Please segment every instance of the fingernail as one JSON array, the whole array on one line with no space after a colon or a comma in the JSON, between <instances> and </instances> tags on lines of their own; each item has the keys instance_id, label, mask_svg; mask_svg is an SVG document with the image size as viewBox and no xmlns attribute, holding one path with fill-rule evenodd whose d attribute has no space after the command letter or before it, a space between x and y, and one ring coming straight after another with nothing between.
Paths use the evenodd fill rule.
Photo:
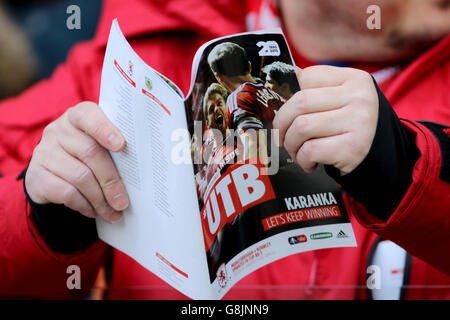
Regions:
<instances>
[{"instance_id":1,"label":"fingernail","mask_svg":"<svg viewBox=\"0 0 450 320\"><path fill-rule=\"evenodd\" d=\"M111 147L115 150L119 149L121 146L123 142L123 139L119 136L117 134L113 133L108 137L108 141Z\"/></svg>"},{"instance_id":2,"label":"fingernail","mask_svg":"<svg viewBox=\"0 0 450 320\"><path fill-rule=\"evenodd\" d=\"M127 208L129 204L129 200L127 196L125 194L121 193L118 193L112 200L114 209L121 211Z\"/></svg>"},{"instance_id":3,"label":"fingernail","mask_svg":"<svg viewBox=\"0 0 450 320\"><path fill-rule=\"evenodd\" d=\"M124 215L120 212L113 211L109 217L109 221L112 223L116 223L120 221Z\"/></svg>"}]
</instances>

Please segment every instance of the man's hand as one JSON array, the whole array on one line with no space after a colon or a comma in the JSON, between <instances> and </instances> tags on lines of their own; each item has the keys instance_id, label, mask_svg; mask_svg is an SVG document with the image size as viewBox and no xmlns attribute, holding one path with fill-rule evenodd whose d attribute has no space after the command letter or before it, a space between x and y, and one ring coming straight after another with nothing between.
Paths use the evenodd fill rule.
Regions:
<instances>
[{"instance_id":1,"label":"man's hand","mask_svg":"<svg viewBox=\"0 0 450 320\"><path fill-rule=\"evenodd\" d=\"M318 164L332 165L340 170L341 175L349 173L361 163L368 153L375 135L378 117L378 97L372 78L368 73L356 69L325 66L315 66L304 69L296 69L297 76L301 89L284 104L277 113L273 122L273 127L279 130L279 145L284 146L294 161L307 172L312 172Z\"/></svg>"},{"instance_id":2,"label":"man's hand","mask_svg":"<svg viewBox=\"0 0 450 320\"><path fill-rule=\"evenodd\" d=\"M128 206L129 200L126 190L118 174L114 164L107 150L115 152L122 150L125 145L125 140L116 127L109 121L101 110L94 102L83 102L67 110L63 115L45 128L41 141L35 149L25 177L25 187L31 199L38 204L45 204L49 203L62 204L88 217L95 217L99 216L111 223L120 220L122 215L121 211Z\"/></svg>"}]
</instances>

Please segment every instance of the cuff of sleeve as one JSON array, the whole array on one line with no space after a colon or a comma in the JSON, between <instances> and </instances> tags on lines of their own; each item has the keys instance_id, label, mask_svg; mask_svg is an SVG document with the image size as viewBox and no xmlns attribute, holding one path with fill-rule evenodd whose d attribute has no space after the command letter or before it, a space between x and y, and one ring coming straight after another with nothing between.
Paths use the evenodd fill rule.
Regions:
<instances>
[{"instance_id":1,"label":"cuff of sleeve","mask_svg":"<svg viewBox=\"0 0 450 320\"><path fill-rule=\"evenodd\" d=\"M2 178L2 185L0 185L0 194L10 194L7 199L0 199L0 212L4 209L7 214L0 218L0 231L4 228L9 228L2 231L6 233L0 232L7 244L10 241L16 241L15 246L24 250L23 255L30 251L34 255L39 256L39 258L35 257L38 261L46 257L58 263L80 263L80 261L85 261L94 260L103 255L107 247L105 243L98 240L87 248L69 254L56 252L46 243L35 223L32 210L26 198L23 188L23 181L14 177L9 176ZM26 258L31 260L31 257Z\"/></svg>"},{"instance_id":2,"label":"cuff of sleeve","mask_svg":"<svg viewBox=\"0 0 450 320\"><path fill-rule=\"evenodd\" d=\"M26 220L29 232L32 237L37 245L43 252L47 256L53 260L62 263L68 264L75 263L79 262L80 257L90 257L95 258L107 248L106 244L98 239L87 247L73 251L67 252L63 252L55 251L54 248L49 246L46 241L41 234L40 230L36 225L33 213L30 206L28 202L26 202ZM87 258L88 260L91 258Z\"/></svg>"},{"instance_id":3,"label":"cuff of sleeve","mask_svg":"<svg viewBox=\"0 0 450 320\"><path fill-rule=\"evenodd\" d=\"M98 236L94 219L87 218L63 205L55 204L49 204L41 205L34 202L28 194L25 185L25 181L26 169L16 178L19 181L23 180L22 186L26 199L26 207L28 227L33 237L41 248L50 256L59 260L66 260L66 255L72 255L77 252L83 253L98 240Z\"/></svg>"},{"instance_id":4,"label":"cuff of sleeve","mask_svg":"<svg viewBox=\"0 0 450 320\"><path fill-rule=\"evenodd\" d=\"M379 104L378 120L375 135L372 144L368 153L361 163L351 172L341 177L339 170L331 166L325 166L326 173L339 183L347 194L357 200L366 207L368 211L383 221L387 221L404 196L411 182L412 169L420 155L415 144L415 134L410 132L404 127L389 103L374 81L378 96Z\"/></svg>"},{"instance_id":5,"label":"cuff of sleeve","mask_svg":"<svg viewBox=\"0 0 450 320\"><path fill-rule=\"evenodd\" d=\"M423 202L425 197L433 192L432 187L435 180L439 178L441 158L439 145L431 132L421 125L407 120L402 120L402 123L408 131L416 136L416 145L421 155L415 164L412 176L412 182L398 205L390 216L387 221L385 221L369 213L365 207L357 201L349 196L346 196L349 201L347 201L351 210L359 222L365 227L377 231L393 231L400 228L401 230L403 224L407 224L412 219L411 214L417 215L416 210ZM425 214L422 211L421 215Z\"/></svg>"},{"instance_id":6,"label":"cuff of sleeve","mask_svg":"<svg viewBox=\"0 0 450 320\"><path fill-rule=\"evenodd\" d=\"M411 132L416 133L416 144L421 154L414 167L412 178L412 182L398 206L386 222L369 213L363 205L347 195L345 199L348 209L362 226L376 233L383 238L394 242L402 247L412 255L421 259L450 276L450 261L444 253L448 251L450 244L449 232L450 228L450 218L449 214L450 202L450 184L440 178L442 155L438 142L431 132L421 124L407 121L403 121L403 125Z\"/></svg>"}]
</instances>

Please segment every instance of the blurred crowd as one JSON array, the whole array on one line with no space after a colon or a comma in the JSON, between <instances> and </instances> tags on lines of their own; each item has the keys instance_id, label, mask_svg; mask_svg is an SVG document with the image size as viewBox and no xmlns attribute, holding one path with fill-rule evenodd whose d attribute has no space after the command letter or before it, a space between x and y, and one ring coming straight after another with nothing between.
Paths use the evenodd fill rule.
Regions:
<instances>
[{"instance_id":1,"label":"blurred crowd","mask_svg":"<svg viewBox=\"0 0 450 320\"><path fill-rule=\"evenodd\" d=\"M49 76L57 65L64 61L69 50L76 42L87 40L93 37L100 14L102 2L101 0L0 0L0 99L2 99L16 95L38 80ZM66 23L72 12L66 8L74 4L80 8L80 29L69 29Z\"/></svg>"}]
</instances>

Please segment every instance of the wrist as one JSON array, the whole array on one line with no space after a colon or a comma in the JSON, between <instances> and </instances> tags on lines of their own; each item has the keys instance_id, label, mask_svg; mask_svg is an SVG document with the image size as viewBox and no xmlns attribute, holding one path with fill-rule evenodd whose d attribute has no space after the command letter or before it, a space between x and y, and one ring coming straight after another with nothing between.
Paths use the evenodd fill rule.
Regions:
<instances>
[{"instance_id":1,"label":"wrist","mask_svg":"<svg viewBox=\"0 0 450 320\"><path fill-rule=\"evenodd\" d=\"M52 203L40 204L33 201L27 191L26 182L26 170L18 177L23 179L23 187L26 198L31 208L33 221L40 234L49 248L55 252L67 254L73 253L79 250L83 250L91 246L94 242L98 240L98 236L94 219L86 217L62 204L56 204Z\"/></svg>"}]
</instances>

